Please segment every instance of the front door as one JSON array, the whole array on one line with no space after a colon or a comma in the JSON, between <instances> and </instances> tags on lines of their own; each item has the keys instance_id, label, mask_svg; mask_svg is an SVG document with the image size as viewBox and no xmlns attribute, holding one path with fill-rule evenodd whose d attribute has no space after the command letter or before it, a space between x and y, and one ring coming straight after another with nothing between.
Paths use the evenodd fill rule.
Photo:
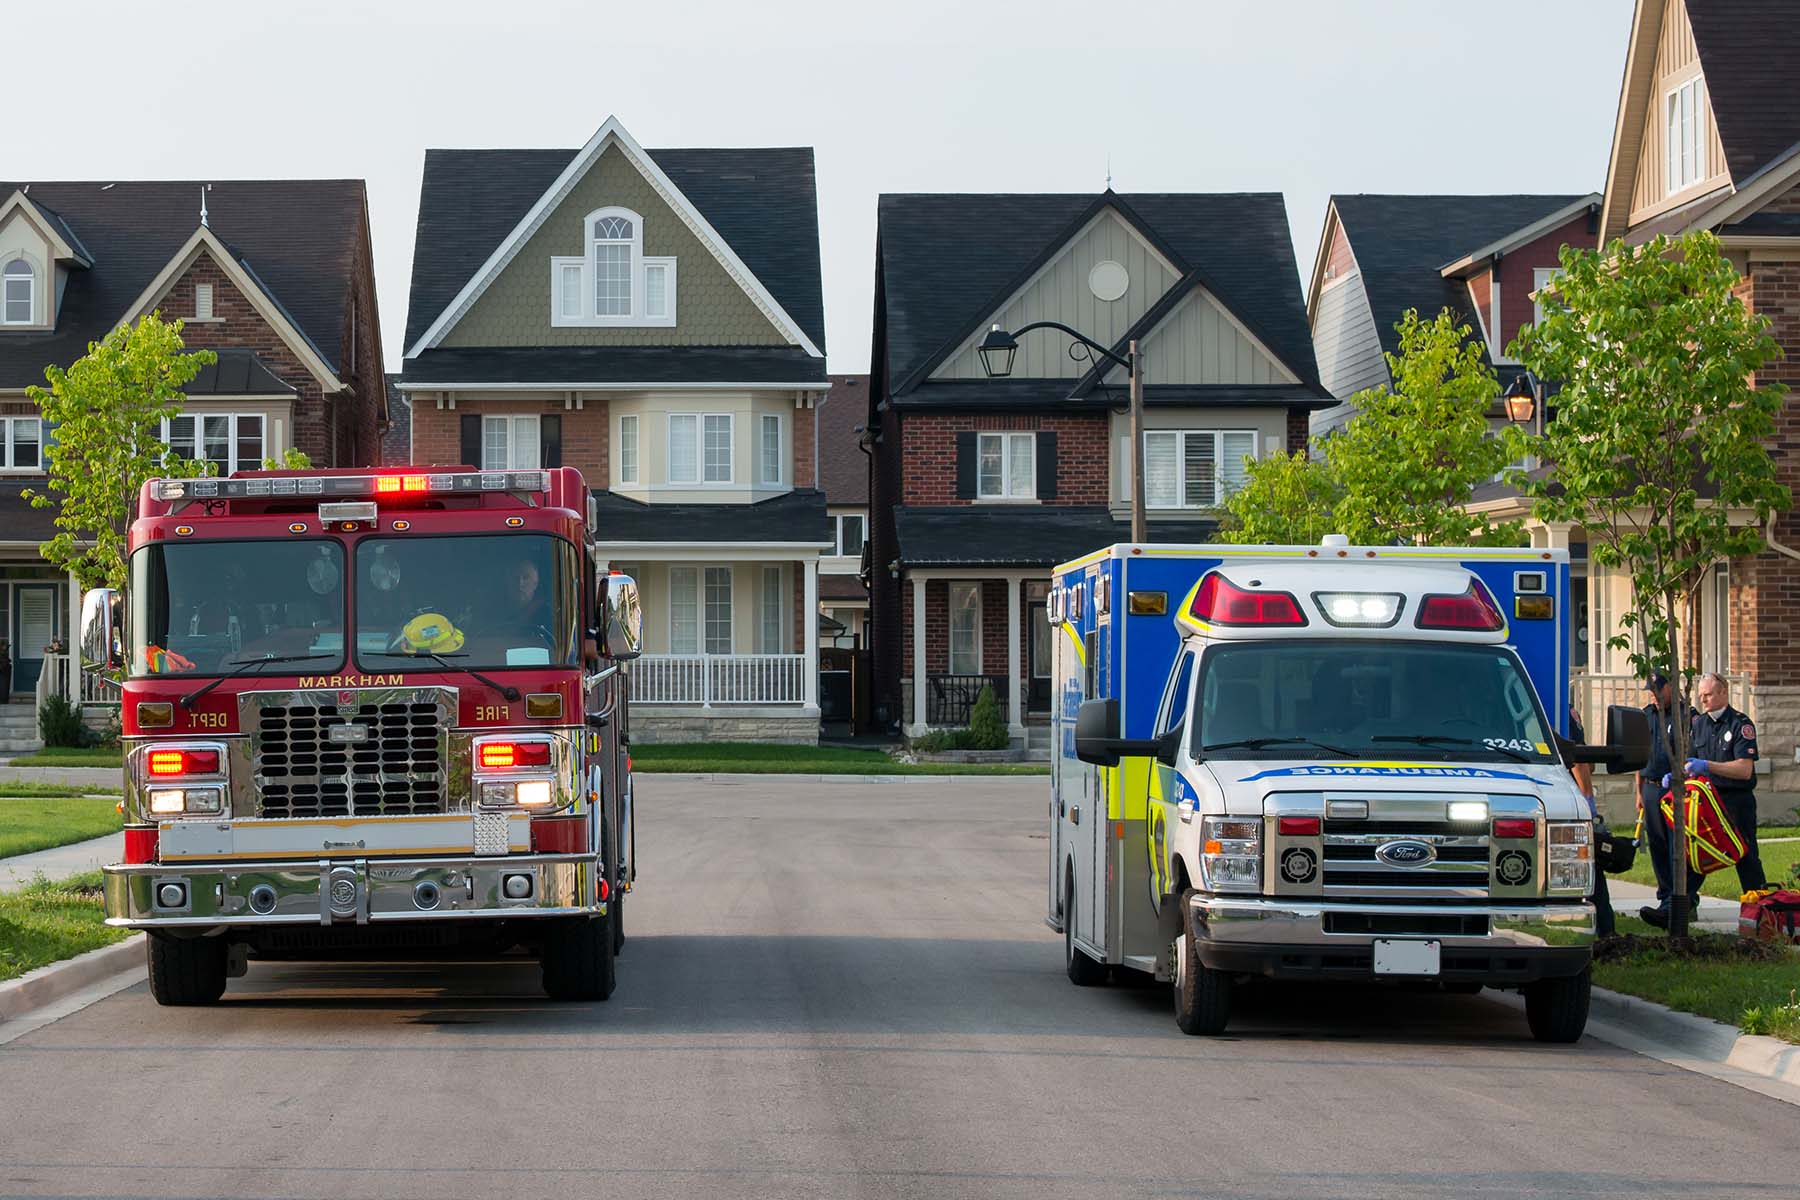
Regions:
<instances>
[{"instance_id":1,"label":"front door","mask_svg":"<svg viewBox=\"0 0 1800 1200\"><path fill-rule=\"evenodd\" d=\"M1042 601L1034 601L1027 604L1028 640L1027 645L1028 667L1028 690L1026 704L1027 713L1047 714L1050 710L1052 665L1051 660L1052 632L1046 616L1046 604Z\"/></svg>"},{"instance_id":2,"label":"front door","mask_svg":"<svg viewBox=\"0 0 1800 1200\"><path fill-rule=\"evenodd\" d=\"M44 663L44 649L56 635L57 597L58 587L53 584L21 584L16 587L12 641L12 650L14 662L13 688L15 692L29 693L34 690Z\"/></svg>"}]
</instances>

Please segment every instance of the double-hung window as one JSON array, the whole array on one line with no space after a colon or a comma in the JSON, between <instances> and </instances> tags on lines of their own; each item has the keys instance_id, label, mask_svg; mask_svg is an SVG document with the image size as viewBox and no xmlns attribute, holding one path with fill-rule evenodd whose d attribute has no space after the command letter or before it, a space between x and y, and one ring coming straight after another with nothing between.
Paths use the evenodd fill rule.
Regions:
<instances>
[{"instance_id":1,"label":"double-hung window","mask_svg":"<svg viewBox=\"0 0 1800 1200\"><path fill-rule=\"evenodd\" d=\"M621 483L634 484L640 482L639 457L639 416L635 415L622 415L619 420L619 479Z\"/></svg>"},{"instance_id":2,"label":"double-hung window","mask_svg":"<svg viewBox=\"0 0 1800 1200\"><path fill-rule=\"evenodd\" d=\"M540 431L538 415L485 415L482 424L482 470L505 470L532 469L540 466Z\"/></svg>"},{"instance_id":3,"label":"double-hung window","mask_svg":"<svg viewBox=\"0 0 1800 1200\"><path fill-rule=\"evenodd\" d=\"M1156 430L1144 434L1145 506L1154 509L1204 509L1216 507L1229 495L1242 487L1247 478L1246 459L1256 456L1256 435L1254 431ZM1128 480L1129 462L1120 477Z\"/></svg>"},{"instance_id":4,"label":"double-hung window","mask_svg":"<svg viewBox=\"0 0 1800 1200\"><path fill-rule=\"evenodd\" d=\"M164 442L177 456L214 463L220 474L259 469L267 455L265 421L261 414L237 413L181 414L165 419L162 426Z\"/></svg>"},{"instance_id":5,"label":"double-hung window","mask_svg":"<svg viewBox=\"0 0 1800 1200\"><path fill-rule=\"evenodd\" d=\"M1033 499L1036 495L1035 462L1035 434L1026 433L984 433L979 435L977 446L977 498L982 499Z\"/></svg>"},{"instance_id":6,"label":"double-hung window","mask_svg":"<svg viewBox=\"0 0 1800 1200\"><path fill-rule=\"evenodd\" d=\"M977 583L954 583L949 584L949 673L953 675L977 675L981 670L981 585Z\"/></svg>"},{"instance_id":7,"label":"double-hung window","mask_svg":"<svg viewBox=\"0 0 1800 1200\"><path fill-rule=\"evenodd\" d=\"M592 264L594 287L594 312L597 317L627 317L633 313L634 251L639 223L630 215L609 214L595 217L590 225Z\"/></svg>"},{"instance_id":8,"label":"double-hung window","mask_svg":"<svg viewBox=\"0 0 1800 1200\"><path fill-rule=\"evenodd\" d=\"M671 484L730 483L734 480L733 459L733 422L730 414L673 414L669 416L668 457L668 479Z\"/></svg>"},{"instance_id":9,"label":"double-hung window","mask_svg":"<svg viewBox=\"0 0 1800 1200\"><path fill-rule=\"evenodd\" d=\"M35 322L35 269L31 262L22 257L15 257L0 267L0 324L13 325L29 325Z\"/></svg>"},{"instance_id":10,"label":"double-hung window","mask_svg":"<svg viewBox=\"0 0 1800 1200\"><path fill-rule=\"evenodd\" d=\"M782 424L780 415L764 414L758 418L758 445L757 450L758 472L758 483L764 485L779 485L783 482L782 459Z\"/></svg>"},{"instance_id":11,"label":"double-hung window","mask_svg":"<svg viewBox=\"0 0 1800 1200\"><path fill-rule=\"evenodd\" d=\"M670 594L669 602L671 649L675 654L697 654L700 649L699 617L698 568L691 566L671 566L669 570Z\"/></svg>"},{"instance_id":12,"label":"double-hung window","mask_svg":"<svg viewBox=\"0 0 1800 1200\"><path fill-rule=\"evenodd\" d=\"M20 470L35 470L41 467L42 422L39 417L9 417L0 422L4 427L0 432L4 438L4 466L9 469Z\"/></svg>"},{"instance_id":13,"label":"double-hung window","mask_svg":"<svg viewBox=\"0 0 1800 1200\"><path fill-rule=\"evenodd\" d=\"M861 558L866 537L866 515L861 513L846 513L835 516L836 530L836 553L841 556Z\"/></svg>"},{"instance_id":14,"label":"double-hung window","mask_svg":"<svg viewBox=\"0 0 1800 1200\"><path fill-rule=\"evenodd\" d=\"M707 566L704 571L704 649L707 654L731 654L733 647L732 607L733 569L728 566Z\"/></svg>"},{"instance_id":15,"label":"double-hung window","mask_svg":"<svg viewBox=\"0 0 1800 1200\"><path fill-rule=\"evenodd\" d=\"M1667 93L1665 102L1666 122L1666 192L1671 195L1706 177L1706 141L1704 133L1705 92L1703 78L1696 76Z\"/></svg>"},{"instance_id":16,"label":"double-hung window","mask_svg":"<svg viewBox=\"0 0 1800 1200\"><path fill-rule=\"evenodd\" d=\"M731 654L733 638L733 569L729 566L671 566L669 571L670 650L676 654Z\"/></svg>"}]
</instances>

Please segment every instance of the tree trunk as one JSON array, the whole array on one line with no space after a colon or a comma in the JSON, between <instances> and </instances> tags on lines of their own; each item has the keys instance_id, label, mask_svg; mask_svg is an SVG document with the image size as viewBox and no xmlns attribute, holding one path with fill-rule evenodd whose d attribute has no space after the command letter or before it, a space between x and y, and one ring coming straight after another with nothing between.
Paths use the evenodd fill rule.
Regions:
<instances>
[{"instance_id":1,"label":"tree trunk","mask_svg":"<svg viewBox=\"0 0 1800 1200\"><path fill-rule=\"evenodd\" d=\"M1670 677L1673 697L1673 722L1671 752L1670 793L1673 812L1669 840L1671 890L1668 929L1671 938L1688 936L1690 915L1687 904L1688 855L1685 810L1685 766L1690 750L1691 715L1686 698L1682 673L1681 630L1676 623L1676 597L1672 589L1663 595L1669 639Z\"/></svg>"}]
</instances>

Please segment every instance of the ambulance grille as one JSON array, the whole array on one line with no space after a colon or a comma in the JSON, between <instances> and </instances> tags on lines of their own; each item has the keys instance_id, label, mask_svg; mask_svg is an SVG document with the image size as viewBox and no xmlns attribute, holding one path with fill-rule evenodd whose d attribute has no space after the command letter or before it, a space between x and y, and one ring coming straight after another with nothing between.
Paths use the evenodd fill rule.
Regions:
<instances>
[{"instance_id":1,"label":"ambulance grille","mask_svg":"<svg viewBox=\"0 0 1800 1200\"><path fill-rule=\"evenodd\" d=\"M1469 834L1454 831L1443 821L1394 819L1345 821L1328 819L1324 824L1322 885L1326 896L1393 897L1402 895L1474 898L1487 896L1490 888L1490 849L1484 832ZM1390 865L1377 854L1382 845L1396 841L1420 842L1431 847L1432 861L1422 866Z\"/></svg>"},{"instance_id":2,"label":"ambulance grille","mask_svg":"<svg viewBox=\"0 0 1800 1200\"><path fill-rule=\"evenodd\" d=\"M447 811L447 734L450 723L446 702L428 692L347 704L263 702L249 714L258 815L267 818L361 817L433 814ZM330 730L342 726L361 726L364 732L358 741L334 741Z\"/></svg>"}]
</instances>

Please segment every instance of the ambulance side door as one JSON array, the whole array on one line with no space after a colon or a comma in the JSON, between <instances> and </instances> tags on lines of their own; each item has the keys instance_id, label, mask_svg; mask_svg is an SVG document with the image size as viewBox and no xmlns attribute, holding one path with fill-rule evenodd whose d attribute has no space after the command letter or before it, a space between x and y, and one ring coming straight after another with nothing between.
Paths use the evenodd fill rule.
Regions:
<instances>
[{"instance_id":1,"label":"ambulance side door","mask_svg":"<svg viewBox=\"0 0 1800 1200\"><path fill-rule=\"evenodd\" d=\"M1169 844L1172 824L1177 818L1180 781L1179 770L1155 759L1150 768L1146 826L1150 897L1153 910L1160 911L1161 898L1168 893L1171 883ZM1186 726L1193 679L1197 661L1197 651L1191 647L1184 647L1177 659L1159 707L1155 730L1159 738Z\"/></svg>"}]
</instances>

